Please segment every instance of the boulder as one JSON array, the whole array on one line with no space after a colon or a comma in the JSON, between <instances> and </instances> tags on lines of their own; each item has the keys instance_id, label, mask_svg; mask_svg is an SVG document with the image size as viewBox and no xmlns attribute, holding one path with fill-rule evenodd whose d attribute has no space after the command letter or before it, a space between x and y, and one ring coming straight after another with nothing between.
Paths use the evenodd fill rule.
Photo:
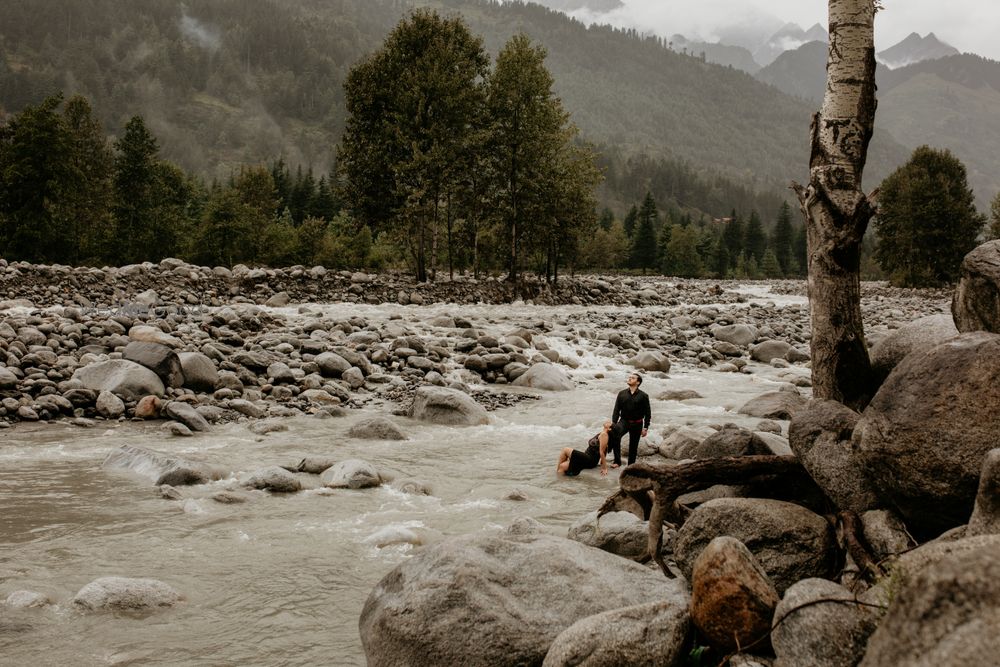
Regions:
<instances>
[{"instance_id":1,"label":"boulder","mask_svg":"<svg viewBox=\"0 0 1000 667\"><path fill-rule=\"evenodd\" d=\"M688 610L671 601L655 601L639 605L612 610L584 618L574 623L555 638L544 659L541 667L619 667L623 665L678 665L685 656L683 652L689 631L690 622Z\"/></svg>"},{"instance_id":2,"label":"boulder","mask_svg":"<svg viewBox=\"0 0 1000 667\"><path fill-rule=\"evenodd\" d=\"M597 520L597 510L587 514L570 526L567 537L572 540L628 558L635 559L646 553L648 541L648 523L630 512L620 511L609 512Z\"/></svg>"},{"instance_id":3,"label":"boulder","mask_svg":"<svg viewBox=\"0 0 1000 667\"><path fill-rule=\"evenodd\" d=\"M977 496L975 502L974 509L966 530L966 535L970 536L990 534L1000 534L1000 449L991 449L984 458Z\"/></svg>"},{"instance_id":4,"label":"boulder","mask_svg":"<svg viewBox=\"0 0 1000 667\"><path fill-rule=\"evenodd\" d=\"M877 489L885 507L895 508L917 539L933 537L950 528L966 523L973 510L981 470L986 453L996 445L996 435L1000 430L1000 384L995 380L1000 374L1000 335L983 332L961 334L923 354L908 356L892 371L869 405L854 430L853 445L872 487Z\"/></svg>"},{"instance_id":5,"label":"boulder","mask_svg":"<svg viewBox=\"0 0 1000 667\"><path fill-rule=\"evenodd\" d=\"M860 515L864 537L869 546L876 561L882 561L901 554L915 546L902 521L894 512L887 510L869 510Z\"/></svg>"},{"instance_id":6,"label":"boulder","mask_svg":"<svg viewBox=\"0 0 1000 667\"><path fill-rule=\"evenodd\" d=\"M369 440L406 440L407 436L398 425L388 418L383 416L377 416L357 423L347 431L347 437Z\"/></svg>"},{"instance_id":7,"label":"boulder","mask_svg":"<svg viewBox=\"0 0 1000 667\"><path fill-rule=\"evenodd\" d=\"M11 371L6 368L0 367L0 390L6 390L15 388L18 383L18 377Z\"/></svg>"},{"instance_id":8,"label":"boulder","mask_svg":"<svg viewBox=\"0 0 1000 667\"><path fill-rule=\"evenodd\" d=\"M765 646L775 608L779 601L778 593L766 574L746 546L733 537L721 536L712 540L694 561L691 576L691 619L703 639L723 654L737 651L739 647L751 644L762 647L758 640L765 638Z\"/></svg>"},{"instance_id":9,"label":"boulder","mask_svg":"<svg viewBox=\"0 0 1000 667\"><path fill-rule=\"evenodd\" d=\"M702 459L735 456L770 454L770 450L760 437L751 431L731 423L728 423L702 441L684 446L672 448L671 458L680 459Z\"/></svg>"},{"instance_id":10,"label":"boulder","mask_svg":"<svg viewBox=\"0 0 1000 667\"><path fill-rule=\"evenodd\" d=\"M302 489L301 481L294 475L288 471L278 466L273 466L254 472L246 483L249 488L261 490L266 490L279 493L289 493L296 492Z\"/></svg>"},{"instance_id":11,"label":"boulder","mask_svg":"<svg viewBox=\"0 0 1000 667\"><path fill-rule=\"evenodd\" d=\"M814 480L839 509L861 513L879 507L879 501L875 491L870 485L860 462L852 447L851 440L854 429L861 416L849 408L835 401L815 399L809 402L805 408L796 413L789 426L789 443L792 450Z\"/></svg>"},{"instance_id":12,"label":"boulder","mask_svg":"<svg viewBox=\"0 0 1000 667\"><path fill-rule=\"evenodd\" d=\"M155 372L162 381L166 387L182 387L184 380L180 359L175 351L169 347L158 343L132 341L126 346L122 356L127 360L135 362Z\"/></svg>"},{"instance_id":13,"label":"boulder","mask_svg":"<svg viewBox=\"0 0 1000 667\"><path fill-rule=\"evenodd\" d=\"M656 371L666 373L670 372L671 363L668 357L664 353L653 351L641 351L628 361L627 363L639 370L646 371Z\"/></svg>"},{"instance_id":14,"label":"boulder","mask_svg":"<svg viewBox=\"0 0 1000 667\"><path fill-rule=\"evenodd\" d=\"M713 539L719 536L731 536L743 543L754 555L780 593L802 578L830 576L835 559L836 545L830 526L824 518L798 505L778 500L753 498L717 498L697 506L679 530L674 548L676 562L685 576L690 577L696 558Z\"/></svg>"},{"instance_id":15,"label":"boulder","mask_svg":"<svg viewBox=\"0 0 1000 667\"><path fill-rule=\"evenodd\" d=\"M544 534L531 524L493 533L479 532L430 545L398 565L375 586L361 612L360 633L369 667L399 667L460 664L470 667L497 667L541 664L558 636L577 621L611 610L651 603L668 603L677 611L669 617L680 618L689 601L684 584L626 559L569 540Z\"/></svg>"},{"instance_id":16,"label":"boulder","mask_svg":"<svg viewBox=\"0 0 1000 667\"><path fill-rule=\"evenodd\" d=\"M712 328L712 333L715 338L720 341L743 347L748 346L754 342L759 334L755 326L744 324L731 324L733 325L719 326Z\"/></svg>"},{"instance_id":17,"label":"boulder","mask_svg":"<svg viewBox=\"0 0 1000 667\"><path fill-rule=\"evenodd\" d=\"M759 418L789 420L800 410L805 406L808 401L796 391L786 391L782 390L765 393L747 401L737 412Z\"/></svg>"},{"instance_id":18,"label":"boulder","mask_svg":"<svg viewBox=\"0 0 1000 667\"><path fill-rule=\"evenodd\" d=\"M183 379L183 386L197 392L214 392L219 381L219 374L217 368L210 358L200 352L179 352L177 355L181 364Z\"/></svg>"},{"instance_id":19,"label":"boulder","mask_svg":"<svg viewBox=\"0 0 1000 667\"><path fill-rule=\"evenodd\" d=\"M960 332L985 331L1000 334L1000 238L983 244L968 253L961 264L959 281L953 296L951 309L955 325Z\"/></svg>"},{"instance_id":20,"label":"boulder","mask_svg":"<svg viewBox=\"0 0 1000 667\"><path fill-rule=\"evenodd\" d=\"M879 627L870 638L861 667L961 667L997 664L998 637L1000 637L1000 561L995 543L957 553L900 580L901 585Z\"/></svg>"},{"instance_id":21,"label":"boulder","mask_svg":"<svg viewBox=\"0 0 1000 667\"><path fill-rule=\"evenodd\" d=\"M122 400L109 391L101 391L98 396L95 404L95 408L98 414L107 419L117 419L125 413L125 406Z\"/></svg>"},{"instance_id":22,"label":"boulder","mask_svg":"<svg viewBox=\"0 0 1000 667\"><path fill-rule=\"evenodd\" d=\"M444 387L430 386L422 386L417 388L409 415L413 418L422 421L445 425L483 425L489 423L489 416L485 409L468 395L458 390Z\"/></svg>"},{"instance_id":23,"label":"boulder","mask_svg":"<svg viewBox=\"0 0 1000 667\"><path fill-rule=\"evenodd\" d=\"M695 427L683 426L667 434L657 450L666 458L680 460L684 458L683 454L691 448L696 447L706 438L714 434L715 430L707 426Z\"/></svg>"},{"instance_id":24,"label":"boulder","mask_svg":"<svg viewBox=\"0 0 1000 667\"><path fill-rule=\"evenodd\" d=\"M133 612L138 612L173 606L183 599L179 593L166 583L154 579L114 577L102 577L91 582L79 590L72 600L74 605L88 611Z\"/></svg>"},{"instance_id":25,"label":"boulder","mask_svg":"<svg viewBox=\"0 0 1000 667\"><path fill-rule=\"evenodd\" d=\"M201 432L210 430L211 428L207 420L193 407L188 403L181 401L169 401L162 407L162 413L167 417L182 423L193 431Z\"/></svg>"},{"instance_id":26,"label":"boulder","mask_svg":"<svg viewBox=\"0 0 1000 667\"><path fill-rule=\"evenodd\" d=\"M154 419L158 417L162 406L162 402L160 398L150 395L142 398L137 402L134 413L135 417L142 419Z\"/></svg>"},{"instance_id":27,"label":"boulder","mask_svg":"<svg viewBox=\"0 0 1000 667\"><path fill-rule=\"evenodd\" d=\"M792 348L790 344L781 340L766 340L751 347L751 359L765 363L769 363L776 358L784 358Z\"/></svg>"},{"instance_id":28,"label":"boulder","mask_svg":"<svg viewBox=\"0 0 1000 667\"><path fill-rule=\"evenodd\" d=\"M122 445L107 456L102 464L102 469L124 471L137 474L148 479L158 486L164 484L174 486L200 484L220 479L224 476L224 472L215 466L183 459L136 446Z\"/></svg>"},{"instance_id":29,"label":"boulder","mask_svg":"<svg viewBox=\"0 0 1000 667\"><path fill-rule=\"evenodd\" d=\"M665 391L656 396L657 400L670 401L684 401L694 399L700 399L704 397L696 391L688 389L674 389Z\"/></svg>"},{"instance_id":30,"label":"boulder","mask_svg":"<svg viewBox=\"0 0 1000 667\"><path fill-rule=\"evenodd\" d=\"M910 353L922 353L958 334L953 318L946 314L937 314L920 318L893 331L873 345L870 352L872 369L882 382L900 361Z\"/></svg>"},{"instance_id":31,"label":"boulder","mask_svg":"<svg viewBox=\"0 0 1000 667\"><path fill-rule=\"evenodd\" d=\"M574 383L562 369L550 363L539 363L532 366L512 382L514 386L528 387L536 389L552 391L568 391L574 388Z\"/></svg>"},{"instance_id":32,"label":"boulder","mask_svg":"<svg viewBox=\"0 0 1000 667\"><path fill-rule=\"evenodd\" d=\"M352 364L343 357L333 352L325 352L316 356L314 361L318 366L323 376L328 377L340 377L343 372L351 368Z\"/></svg>"},{"instance_id":33,"label":"boulder","mask_svg":"<svg viewBox=\"0 0 1000 667\"><path fill-rule=\"evenodd\" d=\"M75 371L72 378L80 382L84 388L96 391L108 391L127 400L137 400L147 395L164 396L164 385L155 372L137 363L126 360L110 360L90 364Z\"/></svg>"},{"instance_id":34,"label":"boulder","mask_svg":"<svg viewBox=\"0 0 1000 667\"><path fill-rule=\"evenodd\" d=\"M324 470L320 476L321 483L330 488L342 488L357 489L375 487L379 486L382 480L376 468L368 462L356 459L348 459L337 463Z\"/></svg>"},{"instance_id":35,"label":"boulder","mask_svg":"<svg viewBox=\"0 0 1000 667\"><path fill-rule=\"evenodd\" d=\"M855 595L842 586L824 579L810 578L796 583L788 589L774 612L774 627L771 638L773 648L778 659L776 667L855 667L863 656L868 639L877 626L878 617L872 608L857 604Z\"/></svg>"},{"instance_id":36,"label":"boulder","mask_svg":"<svg viewBox=\"0 0 1000 667\"><path fill-rule=\"evenodd\" d=\"M182 343L179 339L164 332L159 328L146 325L137 325L130 328L128 332L128 336L132 341L159 344L174 348L178 348L182 347Z\"/></svg>"},{"instance_id":37,"label":"boulder","mask_svg":"<svg viewBox=\"0 0 1000 667\"><path fill-rule=\"evenodd\" d=\"M4 605L13 609L21 609L40 608L48 606L52 602L47 595L35 591L23 590L18 590L10 593L5 600Z\"/></svg>"}]
</instances>

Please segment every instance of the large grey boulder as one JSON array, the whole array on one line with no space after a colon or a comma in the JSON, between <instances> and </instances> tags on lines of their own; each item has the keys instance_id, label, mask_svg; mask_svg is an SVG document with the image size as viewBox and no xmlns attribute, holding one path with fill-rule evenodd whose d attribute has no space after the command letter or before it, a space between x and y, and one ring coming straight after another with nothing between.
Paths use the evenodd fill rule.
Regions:
<instances>
[{"instance_id":1,"label":"large grey boulder","mask_svg":"<svg viewBox=\"0 0 1000 667\"><path fill-rule=\"evenodd\" d=\"M789 588L775 610L771 640L777 659L776 667L855 667L864 654L868 639L876 627L878 618L873 609L856 603L856 597L844 587L826 579L810 578L798 582Z\"/></svg>"},{"instance_id":2,"label":"large grey boulder","mask_svg":"<svg viewBox=\"0 0 1000 667\"><path fill-rule=\"evenodd\" d=\"M101 577L86 585L77 592L72 601L75 606L87 611L142 612L175 605L183 599L180 593L164 582L153 579L143 578Z\"/></svg>"},{"instance_id":3,"label":"large grey boulder","mask_svg":"<svg viewBox=\"0 0 1000 667\"><path fill-rule=\"evenodd\" d=\"M137 325L130 328L128 332L128 336L132 341L154 343L165 345L174 348L178 348L182 346L182 342L177 338L164 332L160 329L156 327L145 325Z\"/></svg>"},{"instance_id":4,"label":"large grey boulder","mask_svg":"<svg viewBox=\"0 0 1000 667\"><path fill-rule=\"evenodd\" d=\"M839 509L860 513L880 506L876 492L870 485L851 443L854 428L862 416L836 401L816 399L809 402L805 408L796 413L789 426L789 446L812 478Z\"/></svg>"},{"instance_id":5,"label":"large grey boulder","mask_svg":"<svg viewBox=\"0 0 1000 667\"><path fill-rule=\"evenodd\" d=\"M1000 333L1000 240L993 240L981 245L966 255L961 265L959 282L954 293L951 308L955 325L960 332L981 331Z\"/></svg>"},{"instance_id":6,"label":"large grey boulder","mask_svg":"<svg viewBox=\"0 0 1000 667\"><path fill-rule=\"evenodd\" d=\"M219 382L219 375L218 370L212 360L204 354L197 352L179 352L177 355L181 364L183 379L183 386L198 392L214 392Z\"/></svg>"},{"instance_id":7,"label":"large grey boulder","mask_svg":"<svg viewBox=\"0 0 1000 667\"><path fill-rule=\"evenodd\" d=\"M328 377L340 377L343 372L351 368L352 364L340 355L333 352L324 352L315 357L314 362L318 365L323 376Z\"/></svg>"},{"instance_id":8,"label":"large grey boulder","mask_svg":"<svg viewBox=\"0 0 1000 667\"><path fill-rule=\"evenodd\" d=\"M183 459L140 447L122 445L107 456L102 464L102 469L129 472L149 479L156 485L168 484L174 486L200 484L220 479L226 474L219 467Z\"/></svg>"},{"instance_id":9,"label":"large grey boulder","mask_svg":"<svg viewBox=\"0 0 1000 667\"><path fill-rule=\"evenodd\" d=\"M695 560L704 548L717 536L730 536L736 538L747 547L767 573L780 593L802 578L829 576L834 563L835 541L829 524L824 518L798 505L778 500L753 498L716 498L698 506L679 530L674 548L676 562L685 576L690 578Z\"/></svg>"},{"instance_id":10,"label":"large grey boulder","mask_svg":"<svg viewBox=\"0 0 1000 667\"><path fill-rule=\"evenodd\" d=\"M292 473L278 466L272 466L253 473L246 483L249 488L261 490L266 490L277 493L293 493L302 489L301 481Z\"/></svg>"},{"instance_id":11,"label":"large grey boulder","mask_svg":"<svg viewBox=\"0 0 1000 667\"><path fill-rule=\"evenodd\" d=\"M620 511L611 512L597 519L597 512L593 511L585 515L571 525L567 535L569 539L628 558L636 558L646 553L648 541L648 523L630 512Z\"/></svg>"},{"instance_id":12,"label":"large grey boulder","mask_svg":"<svg viewBox=\"0 0 1000 667\"><path fill-rule=\"evenodd\" d=\"M574 384L563 369L549 363L539 363L532 366L511 383L515 386L551 391L566 391L574 389Z\"/></svg>"},{"instance_id":13,"label":"large grey boulder","mask_svg":"<svg viewBox=\"0 0 1000 667\"><path fill-rule=\"evenodd\" d=\"M938 314L923 317L907 324L892 332L877 342L870 351L872 370L883 380L899 362L910 353L922 353L955 336L959 333L951 316L947 314Z\"/></svg>"},{"instance_id":14,"label":"large grey boulder","mask_svg":"<svg viewBox=\"0 0 1000 667\"><path fill-rule=\"evenodd\" d=\"M978 491L973 512L966 529L966 535L971 536L989 534L1000 534L1000 449L992 449L987 453L983 464Z\"/></svg>"},{"instance_id":15,"label":"large grey boulder","mask_svg":"<svg viewBox=\"0 0 1000 667\"><path fill-rule=\"evenodd\" d=\"M764 340L751 348L751 359L765 363L769 363L776 358L783 358L793 349L791 345L784 340Z\"/></svg>"},{"instance_id":16,"label":"large grey boulder","mask_svg":"<svg viewBox=\"0 0 1000 667\"><path fill-rule=\"evenodd\" d=\"M365 461L354 459L349 459L339 462L324 470L319 478L323 485L332 488L342 488L357 489L375 487L381 484L381 476L373 465Z\"/></svg>"},{"instance_id":17,"label":"large grey boulder","mask_svg":"<svg viewBox=\"0 0 1000 667\"><path fill-rule=\"evenodd\" d=\"M174 350L167 346L158 343L133 341L126 346L123 353L125 359L139 364L155 372L167 387L181 387L184 381L184 377L179 357Z\"/></svg>"},{"instance_id":18,"label":"large grey boulder","mask_svg":"<svg viewBox=\"0 0 1000 667\"><path fill-rule=\"evenodd\" d=\"M164 396L164 385L155 372L137 363L126 360L110 360L90 364L76 370L73 374L72 379L79 381L84 388L99 392L108 391L127 400L137 400L147 395Z\"/></svg>"},{"instance_id":19,"label":"large grey boulder","mask_svg":"<svg viewBox=\"0 0 1000 667\"><path fill-rule=\"evenodd\" d=\"M210 426L207 420L196 409L186 402L180 401L169 401L162 407L162 413L168 417L182 423L192 430L200 432L210 430Z\"/></svg>"},{"instance_id":20,"label":"large grey boulder","mask_svg":"<svg viewBox=\"0 0 1000 667\"><path fill-rule=\"evenodd\" d=\"M875 633L870 638L861 667L966 667L970 665L997 665L1000 630L1000 564L996 544L989 544L944 558L912 575L901 579L901 586Z\"/></svg>"},{"instance_id":21,"label":"large grey boulder","mask_svg":"<svg viewBox=\"0 0 1000 667\"><path fill-rule=\"evenodd\" d=\"M672 364L667 356L661 352L645 350L639 352L627 362L638 370L647 371L655 371L669 373Z\"/></svg>"},{"instance_id":22,"label":"large grey boulder","mask_svg":"<svg viewBox=\"0 0 1000 667\"><path fill-rule=\"evenodd\" d=\"M909 355L897 366L879 389L854 430L853 445L872 487L876 488L885 506L896 509L916 537L925 539L967 522L973 508L984 458L989 450L996 446L1000 425L1000 384L995 380L1000 374L1000 335L983 332L963 334L920 355Z\"/></svg>"},{"instance_id":23,"label":"large grey boulder","mask_svg":"<svg viewBox=\"0 0 1000 667\"><path fill-rule=\"evenodd\" d=\"M736 456L772 454L770 450L760 437L749 430L728 422L719 431L715 432L700 442L673 448L670 453L670 458L679 459L703 459Z\"/></svg>"},{"instance_id":24,"label":"large grey boulder","mask_svg":"<svg viewBox=\"0 0 1000 667\"><path fill-rule=\"evenodd\" d=\"M125 406L123 401L114 394L108 391L101 391L99 394L95 403L95 408L98 414L107 419L117 419L125 413Z\"/></svg>"},{"instance_id":25,"label":"large grey boulder","mask_svg":"<svg viewBox=\"0 0 1000 667\"><path fill-rule=\"evenodd\" d=\"M796 391L782 391L769 392L759 395L748 401L737 411L742 414L765 419L791 420L799 410L805 407L808 400Z\"/></svg>"},{"instance_id":26,"label":"large grey boulder","mask_svg":"<svg viewBox=\"0 0 1000 667\"><path fill-rule=\"evenodd\" d=\"M361 612L360 633L369 667L399 667L460 664L469 667L497 667L541 664L559 634L578 621L614 609L650 603L669 603L680 617L690 601L684 584L629 560L565 539L548 535L528 526L513 527L505 532L471 534L428 546L397 566L374 587Z\"/></svg>"},{"instance_id":27,"label":"large grey boulder","mask_svg":"<svg viewBox=\"0 0 1000 667\"><path fill-rule=\"evenodd\" d=\"M370 440L406 440L407 436L398 425L388 418L383 416L376 416L357 423L346 432L348 437Z\"/></svg>"},{"instance_id":28,"label":"large grey boulder","mask_svg":"<svg viewBox=\"0 0 1000 667\"><path fill-rule=\"evenodd\" d=\"M690 626L688 610L672 601L656 601L634 606L611 610L579 620L557 636L545 657L541 667L620 667L624 665L680 665Z\"/></svg>"},{"instance_id":29,"label":"large grey boulder","mask_svg":"<svg viewBox=\"0 0 1000 667\"><path fill-rule=\"evenodd\" d=\"M731 324L733 325L717 326L712 329L713 336L718 340L742 347L748 346L754 342L759 334L755 326L744 324Z\"/></svg>"},{"instance_id":30,"label":"large grey boulder","mask_svg":"<svg viewBox=\"0 0 1000 667\"><path fill-rule=\"evenodd\" d=\"M485 409L467 394L458 390L444 387L430 386L421 386L415 391L413 404L410 411L410 416L415 419L442 425L483 425L489 423L489 416Z\"/></svg>"}]
</instances>

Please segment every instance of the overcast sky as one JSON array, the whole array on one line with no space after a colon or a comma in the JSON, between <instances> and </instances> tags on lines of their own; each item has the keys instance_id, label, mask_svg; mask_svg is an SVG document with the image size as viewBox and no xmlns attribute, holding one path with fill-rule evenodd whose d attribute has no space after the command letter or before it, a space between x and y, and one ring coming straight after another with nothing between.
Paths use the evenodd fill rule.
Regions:
<instances>
[{"instance_id":1,"label":"overcast sky","mask_svg":"<svg viewBox=\"0 0 1000 667\"><path fill-rule=\"evenodd\" d=\"M827 26L827 0L623 0L625 7L610 14L605 22L652 31L665 36L679 33L690 39L717 40L720 30L733 23L758 22L761 16L769 16L807 28L816 23ZM923 35L933 32L943 41L962 51L967 51L1000 61L1000 39L997 34L1000 23L1000 0L884 0L885 9L876 16L876 50L884 50L900 41L913 31Z\"/></svg>"}]
</instances>

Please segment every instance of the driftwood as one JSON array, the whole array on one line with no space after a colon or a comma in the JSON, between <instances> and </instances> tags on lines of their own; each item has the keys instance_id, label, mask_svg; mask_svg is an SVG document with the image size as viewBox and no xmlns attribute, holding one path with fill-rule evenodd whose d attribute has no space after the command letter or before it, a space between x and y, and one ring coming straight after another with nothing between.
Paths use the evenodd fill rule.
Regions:
<instances>
[{"instance_id":1,"label":"driftwood","mask_svg":"<svg viewBox=\"0 0 1000 667\"><path fill-rule=\"evenodd\" d=\"M808 474L796 456L775 456L771 455L712 458L674 465L639 463L625 467L619 478L620 490L606 500L598 511L598 517L618 509L625 495L641 505L649 522L649 537L646 555L640 560L647 561L652 558L668 578L674 578L661 555L664 523L683 524L684 510L675 502L678 496L720 484L744 484L766 480L772 483L800 483Z\"/></svg>"}]
</instances>

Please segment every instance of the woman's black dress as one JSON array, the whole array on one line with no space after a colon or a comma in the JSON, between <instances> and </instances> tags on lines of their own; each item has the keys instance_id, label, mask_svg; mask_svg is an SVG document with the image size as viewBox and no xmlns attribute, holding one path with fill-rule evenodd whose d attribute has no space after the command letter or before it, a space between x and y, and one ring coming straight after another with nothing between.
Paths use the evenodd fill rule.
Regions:
<instances>
[{"instance_id":1,"label":"woman's black dress","mask_svg":"<svg viewBox=\"0 0 1000 667\"><path fill-rule=\"evenodd\" d=\"M582 452L578 450L573 450L570 455L569 466L565 474L568 476L575 476L579 474L581 470L593 468L597 467L600 462L600 457L599 434L592 437L588 442L588 446L586 452Z\"/></svg>"}]
</instances>

